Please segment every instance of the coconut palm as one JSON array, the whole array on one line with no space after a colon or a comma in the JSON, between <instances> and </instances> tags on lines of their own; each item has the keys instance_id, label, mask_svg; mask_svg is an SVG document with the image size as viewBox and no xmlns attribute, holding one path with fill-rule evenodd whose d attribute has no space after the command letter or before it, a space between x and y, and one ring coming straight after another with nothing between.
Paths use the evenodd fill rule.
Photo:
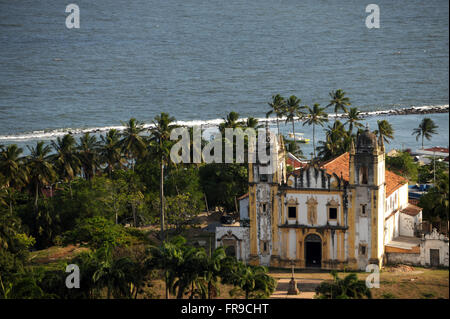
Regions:
<instances>
[{"instance_id":1,"label":"coconut palm","mask_svg":"<svg viewBox=\"0 0 450 319\"><path fill-rule=\"evenodd\" d=\"M302 111L303 108L305 108L304 106L300 106L301 99L297 98L296 96L292 95L287 99L285 103L284 112L283 112L286 117L286 122L287 124L290 120L291 121L293 130L294 142L295 143L296 143L295 130L295 126L294 121L297 116L300 119L302 119L304 115Z\"/></svg>"},{"instance_id":2,"label":"coconut palm","mask_svg":"<svg viewBox=\"0 0 450 319\"><path fill-rule=\"evenodd\" d=\"M99 164L98 152L99 144L96 137L87 132L80 138L79 143L77 147L78 151L78 156L80 160L83 173L86 180L90 181L95 174Z\"/></svg>"},{"instance_id":3,"label":"coconut palm","mask_svg":"<svg viewBox=\"0 0 450 319\"><path fill-rule=\"evenodd\" d=\"M259 123L258 119L252 117L248 117L247 120L241 123L241 126L248 128L255 129L253 130L257 130L264 127L260 124Z\"/></svg>"},{"instance_id":4,"label":"coconut palm","mask_svg":"<svg viewBox=\"0 0 450 319\"><path fill-rule=\"evenodd\" d=\"M54 165L50 161L51 146L45 145L43 141L37 142L35 147L31 147L27 146L31 154L26 158L26 164L28 168L29 172L29 187L34 193L35 198L34 203L35 210L37 211L38 207L38 197L41 192L42 188L52 183L56 179L57 175L55 171Z\"/></svg>"},{"instance_id":5,"label":"coconut palm","mask_svg":"<svg viewBox=\"0 0 450 319\"><path fill-rule=\"evenodd\" d=\"M319 104L315 103L311 109L309 106L306 106L308 112L306 115L306 119L303 125L306 125L313 126L313 153L314 159L316 155L315 152L315 126L318 125L323 126L324 122L328 122L328 114L324 112L325 108L321 108Z\"/></svg>"},{"instance_id":6,"label":"coconut palm","mask_svg":"<svg viewBox=\"0 0 450 319\"><path fill-rule=\"evenodd\" d=\"M71 183L76 176L81 172L81 162L78 156L76 149L76 143L74 137L69 134L65 134L62 138L58 137L56 141L52 141L51 144L56 152L52 157L53 162L60 180L66 183L68 183L71 197L72 197L72 190Z\"/></svg>"},{"instance_id":7,"label":"coconut palm","mask_svg":"<svg viewBox=\"0 0 450 319\"><path fill-rule=\"evenodd\" d=\"M330 102L327 106L327 108L331 106L334 106L335 118L335 122L337 119L337 114L341 109L343 112L347 112L347 106L351 105L349 98L344 95L346 94L342 89L338 89L338 90L330 92L329 94L331 98Z\"/></svg>"},{"instance_id":8,"label":"coconut palm","mask_svg":"<svg viewBox=\"0 0 450 319\"><path fill-rule=\"evenodd\" d=\"M279 119L283 117L285 105L285 99L279 94L277 94L272 96L272 102L268 103L271 108L266 114L266 118L273 114L277 115L276 116L276 120L277 124L278 134L280 134L279 123Z\"/></svg>"},{"instance_id":9,"label":"coconut palm","mask_svg":"<svg viewBox=\"0 0 450 319\"><path fill-rule=\"evenodd\" d=\"M145 154L146 148L146 144L142 134L145 130L142 123L136 120L135 118L131 118L127 123L121 122L126 127L122 133L123 139L119 142L123 152L128 159L131 163L131 167L134 172L135 164L138 158Z\"/></svg>"},{"instance_id":10,"label":"coconut palm","mask_svg":"<svg viewBox=\"0 0 450 319\"><path fill-rule=\"evenodd\" d=\"M233 111L232 111L223 119L224 121L219 125L219 129L223 135L225 131L225 128L233 128L231 129L237 128L243 126L240 124L242 124L240 120L239 122L239 114Z\"/></svg>"},{"instance_id":11,"label":"coconut palm","mask_svg":"<svg viewBox=\"0 0 450 319\"><path fill-rule=\"evenodd\" d=\"M394 130L390 123L386 120L377 120L378 129L373 132L381 138L383 138L383 141L387 143L388 145L390 142L390 140L394 139Z\"/></svg>"},{"instance_id":12,"label":"coconut palm","mask_svg":"<svg viewBox=\"0 0 450 319\"><path fill-rule=\"evenodd\" d=\"M3 147L0 152L0 173L3 177L3 186L6 190L8 196L10 212L12 213L13 205L13 193L18 190L28 182L28 171L26 167L23 162L23 158L21 156L23 149L18 147L15 143L6 147L7 148Z\"/></svg>"},{"instance_id":13,"label":"coconut palm","mask_svg":"<svg viewBox=\"0 0 450 319\"><path fill-rule=\"evenodd\" d=\"M100 147L99 152L100 162L106 165L105 169L110 177L115 168L121 167L124 163L124 159L123 159L119 142L120 142L120 136L119 132L115 129L110 129L105 135L101 135L101 139L102 143Z\"/></svg>"},{"instance_id":14,"label":"coconut palm","mask_svg":"<svg viewBox=\"0 0 450 319\"><path fill-rule=\"evenodd\" d=\"M160 161L160 212L161 234L161 241L164 241L164 172L164 166L168 164L170 153L171 144L173 144L170 140L170 136L172 129L178 127L174 124L175 118L170 116L166 113L162 112L159 116L158 114L153 121L153 126L150 130L151 135L150 142L153 147L154 152L158 157Z\"/></svg>"},{"instance_id":15,"label":"coconut palm","mask_svg":"<svg viewBox=\"0 0 450 319\"><path fill-rule=\"evenodd\" d=\"M420 136L422 137L422 150L424 147L424 137L428 140L430 140L432 136L432 134L437 134L436 130L438 127L431 118L424 118L420 124L419 127L414 129L412 135L416 135L416 140L417 142Z\"/></svg>"},{"instance_id":16,"label":"coconut palm","mask_svg":"<svg viewBox=\"0 0 450 319\"><path fill-rule=\"evenodd\" d=\"M361 113L357 108L358 107L352 107L354 108L350 108L347 113L346 116L348 119L344 124L346 125L347 123L349 126L349 131L350 135L351 135L353 131L353 127L360 128L364 127L363 126L359 121L363 120L362 119L360 116L360 112Z\"/></svg>"},{"instance_id":17,"label":"coconut palm","mask_svg":"<svg viewBox=\"0 0 450 319\"><path fill-rule=\"evenodd\" d=\"M338 156L348 151L349 150L352 138L345 129L345 126L338 120L334 122L333 126L329 126L326 130L326 136L325 141L319 141L320 146L318 146L318 156L323 160L327 160Z\"/></svg>"},{"instance_id":18,"label":"coconut palm","mask_svg":"<svg viewBox=\"0 0 450 319\"><path fill-rule=\"evenodd\" d=\"M23 149L18 147L15 143L7 147L2 149L0 153L0 172L3 176L4 182L6 187L12 187L17 188L23 186L28 180L27 171L25 165L24 167L23 159L21 156Z\"/></svg>"}]
</instances>

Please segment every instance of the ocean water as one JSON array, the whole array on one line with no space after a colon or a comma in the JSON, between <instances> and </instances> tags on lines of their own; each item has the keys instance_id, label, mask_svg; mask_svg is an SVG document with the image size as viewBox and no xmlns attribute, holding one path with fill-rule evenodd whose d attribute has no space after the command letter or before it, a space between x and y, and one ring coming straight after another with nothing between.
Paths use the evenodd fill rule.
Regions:
<instances>
[{"instance_id":1,"label":"ocean water","mask_svg":"<svg viewBox=\"0 0 450 319\"><path fill-rule=\"evenodd\" d=\"M416 0L380 0L376 2L380 8L380 29L366 29L366 3L356 0L331 1L319 0L197 0L173 1L140 0L90 1L84 0L62 1L0 0L0 143L26 143L38 138L49 139L57 132L116 126L132 117L148 123L162 111L170 113L178 120L190 123L215 123L232 110L245 117L263 118L268 109L267 103L273 94L296 95L306 104L328 104L330 91L340 88L346 91L353 104L365 112L415 106L448 105L449 93L449 4L447 0L420 1ZM391 116L400 144L407 143L414 148L416 143L410 132L420 123L421 116ZM65 6L74 2L80 7L81 29L66 29ZM440 134L431 140L434 145L448 145L448 114L432 114L440 127ZM309 138L312 132L298 124Z\"/></svg>"}]
</instances>

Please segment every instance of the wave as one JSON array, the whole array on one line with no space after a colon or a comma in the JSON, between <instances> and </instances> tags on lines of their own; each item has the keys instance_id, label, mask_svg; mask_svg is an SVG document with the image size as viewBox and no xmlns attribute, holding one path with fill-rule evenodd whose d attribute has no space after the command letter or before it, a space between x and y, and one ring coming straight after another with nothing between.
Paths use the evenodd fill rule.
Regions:
<instances>
[{"instance_id":1,"label":"wave","mask_svg":"<svg viewBox=\"0 0 450 319\"><path fill-rule=\"evenodd\" d=\"M103 133L113 129L120 131L124 130L126 126L104 126L106 127L82 128L66 128L47 130L40 130L27 133L22 133L10 135L0 135L0 141L16 141L39 140L51 140L66 134L79 135L86 133ZM449 105L433 105L431 106L415 106L404 108L383 110L363 112L359 113L362 118L366 117L384 115L405 115L412 114L433 113L448 112L449 108ZM177 121L176 125L191 127L196 126L200 126L203 128L209 128L216 127L223 122L223 119L219 118L218 119L204 120L197 120ZM273 117L271 118L257 118L260 123L275 123L277 119ZM148 129L154 126L152 123L145 123L143 126ZM335 118L335 114L330 113L328 118ZM345 116L345 114L337 114L338 118ZM287 118L281 118L278 120L282 121ZM241 120L246 120L246 118L242 118Z\"/></svg>"}]
</instances>

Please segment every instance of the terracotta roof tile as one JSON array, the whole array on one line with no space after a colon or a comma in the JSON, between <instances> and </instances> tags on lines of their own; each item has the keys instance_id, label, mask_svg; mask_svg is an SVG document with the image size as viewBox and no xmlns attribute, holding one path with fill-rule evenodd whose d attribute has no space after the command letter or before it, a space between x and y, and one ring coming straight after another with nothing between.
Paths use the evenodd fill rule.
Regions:
<instances>
[{"instance_id":1,"label":"terracotta roof tile","mask_svg":"<svg viewBox=\"0 0 450 319\"><path fill-rule=\"evenodd\" d=\"M247 193L237 198L239 200L241 200L249 196L249 193Z\"/></svg>"},{"instance_id":2,"label":"terracotta roof tile","mask_svg":"<svg viewBox=\"0 0 450 319\"><path fill-rule=\"evenodd\" d=\"M349 181L349 153L347 152L337 157L322 164L321 167L325 169L329 175L335 173L338 177L342 177L345 181ZM386 197L390 196L392 193L406 183L407 183L407 179L404 178L390 171L386 170L385 171L386 193Z\"/></svg>"},{"instance_id":3,"label":"terracotta roof tile","mask_svg":"<svg viewBox=\"0 0 450 319\"><path fill-rule=\"evenodd\" d=\"M386 194L386 197L390 196L393 192L402 186L406 183L407 183L407 179L385 169Z\"/></svg>"},{"instance_id":4,"label":"terracotta roof tile","mask_svg":"<svg viewBox=\"0 0 450 319\"><path fill-rule=\"evenodd\" d=\"M329 175L333 174L335 174L339 177L341 177L341 173L342 173L342 177L345 181L349 181L349 153L347 152L333 159L328 161L321 165L321 167L325 169Z\"/></svg>"},{"instance_id":5,"label":"terracotta roof tile","mask_svg":"<svg viewBox=\"0 0 450 319\"><path fill-rule=\"evenodd\" d=\"M417 206L412 204L408 204L408 206L402 210L401 209L401 213L404 213L411 216L415 216L421 212L422 210L423 209Z\"/></svg>"}]
</instances>

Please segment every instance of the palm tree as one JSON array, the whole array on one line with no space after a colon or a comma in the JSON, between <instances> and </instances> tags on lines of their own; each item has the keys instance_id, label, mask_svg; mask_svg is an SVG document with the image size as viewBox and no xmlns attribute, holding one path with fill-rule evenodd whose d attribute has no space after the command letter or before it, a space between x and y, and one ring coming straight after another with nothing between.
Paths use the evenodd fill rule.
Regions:
<instances>
[{"instance_id":1,"label":"palm tree","mask_svg":"<svg viewBox=\"0 0 450 319\"><path fill-rule=\"evenodd\" d=\"M337 119L337 114L340 109L344 112L348 112L347 111L346 105L347 106L351 105L349 98L344 96L346 94L342 89L338 89L338 90L330 92L329 94L331 98L330 102L331 103L327 105L327 107L332 106L334 106L335 118L335 122Z\"/></svg>"},{"instance_id":2,"label":"palm tree","mask_svg":"<svg viewBox=\"0 0 450 319\"><path fill-rule=\"evenodd\" d=\"M323 160L327 160L338 156L348 151L349 151L352 138L345 129L345 126L338 120L334 122L332 127L328 126L328 128L326 131L326 137L325 141L319 141L320 146L317 147L319 151L318 156Z\"/></svg>"},{"instance_id":3,"label":"palm tree","mask_svg":"<svg viewBox=\"0 0 450 319\"><path fill-rule=\"evenodd\" d=\"M190 298L194 298L195 294L202 296L202 297L206 295L206 285L203 284L204 281L202 277L208 261L208 258L204 249L187 246L182 247L183 252L182 261L176 269L174 275L178 278L175 282L172 288L172 294L176 293L177 299L181 299L186 291L190 289Z\"/></svg>"},{"instance_id":4,"label":"palm tree","mask_svg":"<svg viewBox=\"0 0 450 319\"><path fill-rule=\"evenodd\" d=\"M205 269L204 276L205 280L207 284L207 295L208 299L211 299L213 295L213 291L217 289L218 278L221 276L222 264L226 257L225 251L223 247L218 247L207 260L207 264Z\"/></svg>"},{"instance_id":5,"label":"palm tree","mask_svg":"<svg viewBox=\"0 0 450 319\"><path fill-rule=\"evenodd\" d=\"M17 144L13 144L1 149L0 156L0 172L3 176L3 183L9 193L9 205L10 211L12 214L13 198L13 192L19 189L28 182L28 171L26 167L23 162L23 158L20 156L24 150L16 145Z\"/></svg>"},{"instance_id":6,"label":"palm tree","mask_svg":"<svg viewBox=\"0 0 450 319\"><path fill-rule=\"evenodd\" d=\"M353 129L354 125L356 128L360 128L364 126L358 122L363 119L360 117L360 113L362 113L356 108L358 107L354 107L349 109L346 115L348 119L344 124L349 124L349 132L351 136Z\"/></svg>"},{"instance_id":7,"label":"palm tree","mask_svg":"<svg viewBox=\"0 0 450 319\"><path fill-rule=\"evenodd\" d=\"M286 122L287 124L290 120L292 123L294 140L294 144L296 143L295 130L295 126L294 122L296 116L297 117L301 119L304 115L301 110L302 109L306 107L302 106L301 108L300 104L301 100L295 96L293 95L288 98L288 99L285 104L284 113L285 116L286 114Z\"/></svg>"},{"instance_id":8,"label":"palm tree","mask_svg":"<svg viewBox=\"0 0 450 319\"><path fill-rule=\"evenodd\" d=\"M74 137L69 134L65 134L62 139L59 136L56 141L52 141L51 144L56 152L52 157L53 162L60 180L61 180L69 185L70 192L71 198L73 197L71 183L76 176L81 172L81 162L78 156L76 149L76 143Z\"/></svg>"},{"instance_id":9,"label":"palm tree","mask_svg":"<svg viewBox=\"0 0 450 319\"><path fill-rule=\"evenodd\" d=\"M383 141L387 143L388 145L390 142L390 140L394 139L394 130L390 123L386 120L377 120L378 129L373 132L381 138L383 138Z\"/></svg>"},{"instance_id":10,"label":"palm tree","mask_svg":"<svg viewBox=\"0 0 450 319\"><path fill-rule=\"evenodd\" d=\"M324 112L325 108L321 108L319 104L315 103L312 109L308 106L306 106L308 111L308 114L306 115L306 119L303 125L306 125L313 126L313 153L314 158L316 157L315 150L315 125L318 125L323 126L324 122L328 122L328 114Z\"/></svg>"},{"instance_id":11,"label":"palm tree","mask_svg":"<svg viewBox=\"0 0 450 319\"><path fill-rule=\"evenodd\" d=\"M131 118L127 123L122 122L125 128L122 134L123 137L120 143L122 150L125 155L132 163L131 167L134 172L135 163L139 157L145 153L146 148L146 144L144 139L141 135L144 131L143 123L139 122L135 118Z\"/></svg>"},{"instance_id":12,"label":"palm tree","mask_svg":"<svg viewBox=\"0 0 450 319\"><path fill-rule=\"evenodd\" d=\"M169 292L172 291L176 280L176 272L179 268L183 261L183 253L182 248L186 241L184 238L178 237L174 237L171 241L167 241L163 242L159 247L151 247L151 254L152 258L147 262L147 267L150 269L154 269L156 268L162 270L164 274L165 290L165 295L167 300L169 297Z\"/></svg>"},{"instance_id":13,"label":"palm tree","mask_svg":"<svg viewBox=\"0 0 450 319\"><path fill-rule=\"evenodd\" d=\"M233 111L232 110L223 120L225 121L219 125L219 129L223 135L225 131L225 128L236 128L241 127L241 123L242 124L239 120L239 114Z\"/></svg>"},{"instance_id":14,"label":"palm tree","mask_svg":"<svg viewBox=\"0 0 450 319\"><path fill-rule=\"evenodd\" d=\"M371 291L366 285L365 281L361 280L358 280L357 275L354 273L349 274L343 279L339 278L336 271L332 271L333 280L334 281L330 283L325 281L320 284L316 289L316 294L322 299L360 299L364 297L372 298Z\"/></svg>"},{"instance_id":15,"label":"palm tree","mask_svg":"<svg viewBox=\"0 0 450 319\"><path fill-rule=\"evenodd\" d=\"M107 299L111 299L111 296L118 297L124 297L131 298L131 288L133 263L129 257L123 257L115 259L113 257L111 248L109 246L105 246L98 249L95 253L95 257L97 261L97 268L92 277L94 283L100 288L106 287L107 293Z\"/></svg>"},{"instance_id":16,"label":"palm tree","mask_svg":"<svg viewBox=\"0 0 450 319\"><path fill-rule=\"evenodd\" d=\"M169 114L163 112L161 115L157 115L154 120L153 123L154 126L150 129L151 136L150 140L158 157L160 161L160 211L161 233L161 241L164 242L164 165L168 164L168 160L170 155L170 148L171 144L170 137L171 131L177 126L172 123L175 122L175 118L169 116Z\"/></svg>"},{"instance_id":17,"label":"palm tree","mask_svg":"<svg viewBox=\"0 0 450 319\"><path fill-rule=\"evenodd\" d=\"M245 293L245 298L248 299L251 293L256 293L256 297L268 297L272 294L276 287L276 280L268 274L267 268L263 266L250 266L239 263L238 269L237 271L235 285L241 288Z\"/></svg>"},{"instance_id":18,"label":"palm tree","mask_svg":"<svg viewBox=\"0 0 450 319\"><path fill-rule=\"evenodd\" d=\"M86 180L90 181L95 174L96 170L99 165L98 160L98 150L99 144L96 137L87 132L80 138L79 145L77 146L78 150L78 156L81 162L81 166Z\"/></svg>"},{"instance_id":19,"label":"palm tree","mask_svg":"<svg viewBox=\"0 0 450 319\"><path fill-rule=\"evenodd\" d=\"M29 184L30 188L34 191L35 199L34 203L35 211L37 211L38 207L38 200L39 194L44 186L51 184L56 178L56 173L53 165L50 161L51 146L45 145L43 141L38 141L35 147L31 147L27 146L31 154L27 158L27 165L29 172Z\"/></svg>"},{"instance_id":20,"label":"palm tree","mask_svg":"<svg viewBox=\"0 0 450 319\"><path fill-rule=\"evenodd\" d=\"M416 140L417 142L420 136L422 137L422 150L424 147L424 136L427 140L431 140L432 134L437 134L436 130L438 127L431 118L424 118L420 124L419 127L414 129L412 135L416 135Z\"/></svg>"},{"instance_id":21,"label":"palm tree","mask_svg":"<svg viewBox=\"0 0 450 319\"><path fill-rule=\"evenodd\" d=\"M266 117L268 117L272 114L276 115L277 126L278 130L278 135L280 134L279 125L279 118L282 118L283 114L284 114L285 102L284 98L279 94L272 96L272 102L268 103L271 108L266 114Z\"/></svg>"},{"instance_id":22,"label":"palm tree","mask_svg":"<svg viewBox=\"0 0 450 319\"><path fill-rule=\"evenodd\" d=\"M122 156L119 142L120 136L119 132L115 129L110 129L105 135L101 135L102 144L99 151L100 162L106 164L106 168L105 169L110 177L115 168L120 167L124 164L123 162L124 160Z\"/></svg>"},{"instance_id":23,"label":"palm tree","mask_svg":"<svg viewBox=\"0 0 450 319\"><path fill-rule=\"evenodd\" d=\"M244 121L239 124L244 127L249 128L256 130L257 130L263 127L263 125L259 124L259 120L253 117L249 117Z\"/></svg>"}]
</instances>

